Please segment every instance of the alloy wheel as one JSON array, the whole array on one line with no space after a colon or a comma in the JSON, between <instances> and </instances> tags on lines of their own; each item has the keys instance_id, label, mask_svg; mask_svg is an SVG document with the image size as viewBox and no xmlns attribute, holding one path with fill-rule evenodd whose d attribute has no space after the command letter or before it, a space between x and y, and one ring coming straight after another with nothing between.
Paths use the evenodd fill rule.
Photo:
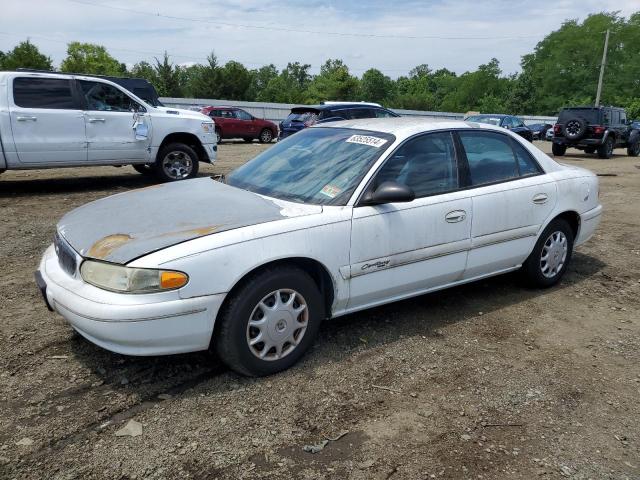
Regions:
<instances>
[{"instance_id":1,"label":"alloy wheel","mask_svg":"<svg viewBox=\"0 0 640 480\"><path fill-rule=\"evenodd\" d=\"M162 167L167 176L174 180L178 180L186 178L193 172L193 159L186 153L182 151L173 151L164 156L162 163Z\"/></svg>"}]
</instances>

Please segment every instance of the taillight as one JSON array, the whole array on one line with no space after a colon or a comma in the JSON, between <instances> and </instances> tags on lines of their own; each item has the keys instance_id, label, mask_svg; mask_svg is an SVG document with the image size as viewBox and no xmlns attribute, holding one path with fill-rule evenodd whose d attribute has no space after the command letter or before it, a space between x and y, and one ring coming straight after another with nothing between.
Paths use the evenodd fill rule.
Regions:
<instances>
[{"instance_id":1,"label":"taillight","mask_svg":"<svg viewBox=\"0 0 640 480\"><path fill-rule=\"evenodd\" d=\"M605 127L601 126L594 126L593 129L594 134L599 135L603 134L605 130Z\"/></svg>"},{"instance_id":2,"label":"taillight","mask_svg":"<svg viewBox=\"0 0 640 480\"><path fill-rule=\"evenodd\" d=\"M560 134L561 132L561 125L559 124L555 124L553 128L554 134Z\"/></svg>"}]
</instances>

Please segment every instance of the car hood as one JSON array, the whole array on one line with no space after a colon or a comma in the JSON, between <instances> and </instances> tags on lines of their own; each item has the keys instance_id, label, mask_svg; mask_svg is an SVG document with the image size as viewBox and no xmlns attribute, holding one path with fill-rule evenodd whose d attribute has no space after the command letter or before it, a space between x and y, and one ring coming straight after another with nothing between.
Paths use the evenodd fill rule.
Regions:
<instances>
[{"instance_id":1,"label":"car hood","mask_svg":"<svg viewBox=\"0 0 640 480\"><path fill-rule=\"evenodd\" d=\"M322 212L322 206L304 205L273 199L223 184L210 178L201 178L148 187L108 197L85 205L66 214L58 223L58 232L83 257L124 264L146 254L189 240L237 228Z\"/></svg>"},{"instance_id":2,"label":"car hood","mask_svg":"<svg viewBox=\"0 0 640 480\"><path fill-rule=\"evenodd\" d=\"M167 107L159 106L155 108L156 112L169 116L176 116L184 118L189 118L198 120L203 121L211 121L213 120L199 111L176 108Z\"/></svg>"}]
</instances>

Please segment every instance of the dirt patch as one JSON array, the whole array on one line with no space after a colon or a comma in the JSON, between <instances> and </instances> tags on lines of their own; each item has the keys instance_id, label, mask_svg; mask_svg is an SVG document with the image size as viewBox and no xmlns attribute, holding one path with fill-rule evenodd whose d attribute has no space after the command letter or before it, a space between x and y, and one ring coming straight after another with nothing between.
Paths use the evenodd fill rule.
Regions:
<instances>
[{"instance_id":1,"label":"dirt patch","mask_svg":"<svg viewBox=\"0 0 640 480\"><path fill-rule=\"evenodd\" d=\"M636 160L619 154L607 161L571 151L562 161L583 166L601 174L601 200L605 208L603 223L593 240L577 250L563 283L550 290L525 289L512 274L350 315L324 325L311 352L294 369L266 379L244 379L229 372L209 353L151 358L126 357L101 350L77 335L56 315L46 311L32 276L43 250L51 243L57 220L70 209L108 195L154 184L128 166L12 172L0 176L3 291L0 301L0 478L37 479L190 478L213 479L324 479L513 478L640 479L640 315L640 175ZM264 149L264 145L226 142L220 146L220 160L215 166L202 165L200 175L225 174ZM132 417L144 426L139 437L116 437L114 433ZM348 434L313 455L301 449L348 430ZM538 144L549 152L549 143Z\"/></svg>"}]
</instances>

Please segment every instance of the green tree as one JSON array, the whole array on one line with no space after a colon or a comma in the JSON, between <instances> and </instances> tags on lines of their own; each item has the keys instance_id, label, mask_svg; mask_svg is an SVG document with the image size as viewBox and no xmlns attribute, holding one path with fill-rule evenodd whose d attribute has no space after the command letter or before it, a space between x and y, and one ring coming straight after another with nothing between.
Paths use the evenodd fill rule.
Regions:
<instances>
[{"instance_id":1,"label":"green tree","mask_svg":"<svg viewBox=\"0 0 640 480\"><path fill-rule=\"evenodd\" d=\"M373 68L364 72L360 81L360 98L365 101L381 103L386 104L393 95L394 89L394 82L387 76L386 76L379 70Z\"/></svg>"},{"instance_id":2,"label":"green tree","mask_svg":"<svg viewBox=\"0 0 640 480\"><path fill-rule=\"evenodd\" d=\"M180 67L175 66L170 61L166 50L161 61L156 57L154 67L156 78L155 88L158 90L159 96L166 97L180 97L183 91L182 87Z\"/></svg>"},{"instance_id":3,"label":"green tree","mask_svg":"<svg viewBox=\"0 0 640 480\"><path fill-rule=\"evenodd\" d=\"M275 65L270 64L254 70L250 71L251 77L251 82L247 94L246 100L250 101L254 101L259 98L260 94L265 90L270 82L278 77L279 73Z\"/></svg>"},{"instance_id":4,"label":"green tree","mask_svg":"<svg viewBox=\"0 0 640 480\"><path fill-rule=\"evenodd\" d=\"M357 96L359 88L359 79L350 75L348 68L340 59L329 59L320 67L320 73L312 81L307 92L309 99L315 102L325 100L354 100Z\"/></svg>"},{"instance_id":5,"label":"green tree","mask_svg":"<svg viewBox=\"0 0 640 480\"><path fill-rule=\"evenodd\" d=\"M51 58L41 53L36 46L28 40L21 42L12 50L5 53L0 52L0 70L14 70L18 68L26 68L44 70L53 70Z\"/></svg>"},{"instance_id":6,"label":"green tree","mask_svg":"<svg viewBox=\"0 0 640 480\"><path fill-rule=\"evenodd\" d=\"M211 52L207 58L207 64L203 65L197 64L183 70L186 77L184 87L186 95L196 98L205 98L212 99L221 98L221 87L222 73L215 53Z\"/></svg>"},{"instance_id":7,"label":"green tree","mask_svg":"<svg viewBox=\"0 0 640 480\"><path fill-rule=\"evenodd\" d=\"M127 71L125 65L117 60L108 53L105 47L96 44L76 42L68 43L67 56L61 63L61 70L65 72L70 72L103 75L121 76L126 75Z\"/></svg>"},{"instance_id":8,"label":"green tree","mask_svg":"<svg viewBox=\"0 0 640 480\"><path fill-rule=\"evenodd\" d=\"M130 73L132 77L145 79L155 85L158 81L156 71L152 65L145 61L140 62L135 64L132 69Z\"/></svg>"},{"instance_id":9,"label":"green tree","mask_svg":"<svg viewBox=\"0 0 640 480\"><path fill-rule=\"evenodd\" d=\"M308 64L301 64L297 62L288 63L286 68L282 70L279 76L270 80L262 91L257 96L257 101L288 103L303 103L307 101L307 90L311 81L311 76L309 72L311 66Z\"/></svg>"},{"instance_id":10,"label":"green tree","mask_svg":"<svg viewBox=\"0 0 640 480\"><path fill-rule=\"evenodd\" d=\"M240 63L236 61L228 61L220 70L220 98L232 100L245 100L252 80L250 71Z\"/></svg>"}]
</instances>

